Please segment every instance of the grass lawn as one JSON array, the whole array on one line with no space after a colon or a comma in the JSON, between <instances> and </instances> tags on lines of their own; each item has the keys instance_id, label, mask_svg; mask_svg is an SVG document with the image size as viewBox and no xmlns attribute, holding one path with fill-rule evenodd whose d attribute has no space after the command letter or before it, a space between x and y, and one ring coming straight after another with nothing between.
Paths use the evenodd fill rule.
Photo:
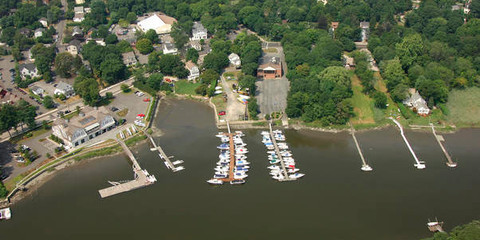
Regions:
<instances>
[{"instance_id":1,"label":"grass lawn","mask_svg":"<svg viewBox=\"0 0 480 240\"><path fill-rule=\"evenodd\" d=\"M227 104L223 96L221 95L217 95L211 98L212 103L216 106L217 113L216 113L220 120L224 118L224 116L218 116L218 112L222 111L226 111L227 105Z\"/></svg>"},{"instance_id":2,"label":"grass lawn","mask_svg":"<svg viewBox=\"0 0 480 240\"><path fill-rule=\"evenodd\" d=\"M190 82L186 80L180 80L175 83L175 92L176 94L195 95L199 95L195 93L195 89L199 86L201 85L201 84L197 82L197 83Z\"/></svg>"},{"instance_id":3,"label":"grass lawn","mask_svg":"<svg viewBox=\"0 0 480 240\"><path fill-rule=\"evenodd\" d=\"M374 106L373 99L362 93L363 87L360 82L359 78L355 74L352 78L352 88L353 92L352 101L354 109L355 116L351 120L352 124L356 125L357 124L371 124L375 123L374 114L373 110Z\"/></svg>"},{"instance_id":4,"label":"grass lawn","mask_svg":"<svg viewBox=\"0 0 480 240\"><path fill-rule=\"evenodd\" d=\"M465 126L478 125L480 122L480 88L474 87L463 90L452 90L449 95L449 99L447 103L447 107L450 112L447 118L448 121L458 126Z\"/></svg>"},{"instance_id":5,"label":"grass lawn","mask_svg":"<svg viewBox=\"0 0 480 240\"><path fill-rule=\"evenodd\" d=\"M128 113L129 109L128 111L128 108L125 108L117 112L117 115L120 117L125 117Z\"/></svg>"}]
</instances>

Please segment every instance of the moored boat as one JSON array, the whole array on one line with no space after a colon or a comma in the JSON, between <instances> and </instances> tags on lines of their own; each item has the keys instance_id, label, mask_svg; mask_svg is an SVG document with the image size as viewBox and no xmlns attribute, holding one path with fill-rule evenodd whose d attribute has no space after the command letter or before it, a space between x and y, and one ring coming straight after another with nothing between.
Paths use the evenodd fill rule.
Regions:
<instances>
[{"instance_id":1,"label":"moored boat","mask_svg":"<svg viewBox=\"0 0 480 240\"><path fill-rule=\"evenodd\" d=\"M240 184L244 184L246 181L242 179L237 179L230 181L230 184L235 185Z\"/></svg>"},{"instance_id":2,"label":"moored boat","mask_svg":"<svg viewBox=\"0 0 480 240\"><path fill-rule=\"evenodd\" d=\"M223 183L223 181L219 179L214 179L216 178L208 180L207 179L207 183L214 185L222 185Z\"/></svg>"},{"instance_id":3,"label":"moored boat","mask_svg":"<svg viewBox=\"0 0 480 240\"><path fill-rule=\"evenodd\" d=\"M11 217L11 212L10 208L2 208L4 209L0 209L0 220L9 220Z\"/></svg>"}]
</instances>

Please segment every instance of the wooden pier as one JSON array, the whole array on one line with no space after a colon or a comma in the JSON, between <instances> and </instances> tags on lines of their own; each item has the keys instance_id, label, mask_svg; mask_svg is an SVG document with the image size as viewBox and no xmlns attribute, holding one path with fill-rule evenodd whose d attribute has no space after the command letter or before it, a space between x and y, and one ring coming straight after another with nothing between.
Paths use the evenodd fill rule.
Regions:
<instances>
[{"instance_id":1,"label":"wooden pier","mask_svg":"<svg viewBox=\"0 0 480 240\"><path fill-rule=\"evenodd\" d=\"M162 146L157 145L152 137L152 136L147 133L145 133L146 135L150 140L153 146L154 147L149 150L154 151L158 151L158 153L159 157L165 161L165 165L174 172L176 172L184 169L184 167L180 166L181 167L177 167L170 161L170 157L167 156L161 147Z\"/></svg>"},{"instance_id":2,"label":"wooden pier","mask_svg":"<svg viewBox=\"0 0 480 240\"><path fill-rule=\"evenodd\" d=\"M277 144L275 137L273 133L272 127L272 123L270 121L269 124L269 130L271 139L274 146L275 152L276 154L279 158L284 176L284 179L278 181L291 181L296 179L291 179L288 174L284 161Z\"/></svg>"},{"instance_id":3,"label":"wooden pier","mask_svg":"<svg viewBox=\"0 0 480 240\"><path fill-rule=\"evenodd\" d=\"M373 170L367 163L364 157L358 142L355 135L355 130L352 124L350 123L349 122L350 126L350 131L354 141L359 154L362 161L362 165L361 170L364 171L371 171Z\"/></svg>"},{"instance_id":4,"label":"wooden pier","mask_svg":"<svg viewBox=\"0 0 480 240\"><path fill-rule=\"evenodd\" d=\"M153 184L156 180L155 176L148 174L147 170L142 170L139 164L133 154L123 141L117 139L117 141L122 147L129 158L132 161L133 165L132 165L135 177L134 176L134 180L126 181L122 183L118 182L110 182L113 186L103 189L99 190L99 195L103 198L109 197L117 194L129 191L143 187Z\"/></svg>"},{"instance_id":5,"label":"wooden pier","mask_svg":"<svg viewBox=\"0 0 480 240\"><path fill-rule=\"evenodd\" d=\"M228 134L224 134L227 135L229 138L229 148L230 154L229 173L228 178L226 178L218 179L224 182L229 182L237 179L234 178L235 159L235 148L233 138L234 134L231 133L230 125L229 124L227 120L227 124Z\"/></svg>"},{"instance_id":6,"label":"wooden pier","mask_svg":"<svg viewBox=\"0 0 480 240\"><path fill-rule=\"evenodd\" d=\"M442 143L442 141L445 141L443 137L444 136L438 135L436 133L435 128L433 124L431 122L430 124L432 131L433 134L435 138L443 152L447 160L446 165L449 167L453 168L457 166L457 163L453 162L452 158L451 157L445 148Z\"/></svg>"},{"instance_id":7,"label":"wooden pier","mask_svg":"<svg viewBox=\"0 0 480 240\"><path fill-rule=\"evenodd\" d=\"M401 134L402 137L404 141L407 146L413 157L416 162L417 163L413 165L418 169L425 169L426 167L424 162L418 160L418 159L415 153L409 143L404 133L403 127L401 125L398 121L391 117L388 119L390 119L399 127Z\"/></svg>"}]
</instances>

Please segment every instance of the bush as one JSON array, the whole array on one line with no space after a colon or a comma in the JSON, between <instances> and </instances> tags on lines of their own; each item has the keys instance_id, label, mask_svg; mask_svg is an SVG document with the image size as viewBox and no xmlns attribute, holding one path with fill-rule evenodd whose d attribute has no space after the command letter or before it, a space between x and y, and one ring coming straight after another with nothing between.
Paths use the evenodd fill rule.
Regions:
<instances>
[{"instance_id":1,"label":"bush","mask_svg":"<svg viewBox=\"0 0 480 240\"><path fill-rule=\"evenodd\" d=\"M208 86L206 84L202 84L195 89L195 93L199 94L200 95L205 96L207 93Z\"/></svg>"},{"instance_id":2,"label":"bush","mask_svg":"<svg viewBox=\"0 0 480 240\"><path fill-rule=\"evenodd\" d=\"M381 92L377 91L373 94L373 96L375 107L382 109L385 109L386 107L387 102L387 98L385 94Z\"/></svg>"},{"instance_id":3,"label":"bush","mask_svg":"<svg viewBox=\"0 0 480 240\"><path fill-rule=\"evenodd\" d=\"M125 93L127 93L131 91L130 87L129 86L125 84L121 84L121 90Z\"/></svg>"}]
</instances>

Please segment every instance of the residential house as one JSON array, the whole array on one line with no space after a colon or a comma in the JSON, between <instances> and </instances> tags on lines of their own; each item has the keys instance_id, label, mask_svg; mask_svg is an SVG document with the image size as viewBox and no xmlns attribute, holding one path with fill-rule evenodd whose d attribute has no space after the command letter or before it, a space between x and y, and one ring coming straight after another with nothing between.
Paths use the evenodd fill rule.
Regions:
<instances>
[{"instance_id":1,"label":"residential house","mask_svg":"<svg viewBox=\"0 0 480 240\"><path fill-rule=\"evenodd\" d=\"M189 72L189 74L187 78L189 81L193 81L200 76L200 71L197 65L192 62L193 61L188 61L185 65L187 69Z\"/></svg>"},{"instance_id":2,"label":"residential house","mask_svg":"<svg viewBox=\"0 0 480 240\"><path fill-rule=\"evenodd\" d=\"M75 4L77 5L81 5L85 3L85 0L75 0Z\"/></svg>"},{"instance_id":3,"label":"residential house","mask_svg":"<svg viewBox=\"0 0 480 240\"><path fill-rule=\"evenodd\" d=\"M192 29L192 38L189 39L192 40L196 40L207 39L207 34L208 36L207 29L199 22L194 22Z\"/></svg>"},{"instance_id":4,"label":"residential house","mask_svg":"<svg viewBox=\"0 0 480 240\"><path fill-rule=\"evenodd\" d=\"M163 44L163 54L171 54L176 55L178 52L178 50L173 43L170 43L168 42Z\"/></svg>"},{"instance_id":5,"label":"residential house","mask_svg":"<svg viewBox=\"0 0 480 240\"><path fill-rule=\"evenodd\" d=\"M75 40L70 41L69 45L67 47L67 51L71 54L75 56L79 53L80 53L81 49L81 43L80 41L75 39Z\"/></svg>"},{"instance_id":6,"label":"residential house","mask_svg":"<svg viewBox=\"0 0 480 240\"><path fill-rule=\"evenodd\" d=\"M28 76L29 76L32 78L39 77L40 75L35 64L31 63L27 63L29 64L22 64L19 66L19 70L21 78L24 79Z\"/></svg>"},{"instance_id":7,"label":"residential house","mask_svg":"<svg viewBox=\"0 0 480 240\"><path fill-rule=\"evenodd\" d=\"M73 88L71 85L64 82L59 82L57 85L55 91L54 89L54 93L55 95L59 94L58 95L62 94L66 96L67 98L75 95L75 93Z\"/></svg>"},{"instance_id":8,"label":"residential house","mask_svg":"<svg viewBox=\"0 0 480 240\"><path fill-rule=\"evenodd\" d=\"M138 19L138 25L137 23L138 28L144 32L146 32L151 29L155 30L158 34L163 34L170 33L173 23L178 21L176 19L166 15L158 13L153 13L151 16L147 17L143 17Z\"/></svg>"},{"instance_id":9,"label":"residential house","mask_svg":"<svg viewBox=\"0 0 480 240\"><path fill-rule=\"evenodd\" d=\"M414 89L410 89L409 92L411 93L410 97L403 101L403 105L404 104L409 107L419 115L424 116L429 115L430 111L426 102L421 96L418 91Z\"/></svg>"},{"instance_id":10,"label":"residential house","mask_svg":"<svg viewBox=\"0 0 480 240\"><path fill-rule=\"evenodd\" d=\"M84 7L82 6L78 6L74 7L74 12L75 14L80 13L84 13Z\"/></svg>"},{"instance_id":11,"label":"residential house","mask_svg":"<svg viewBox=\"0 0 480 240\"><path fill-rule=\"evenodd\" d=\"M45 29L43 28L39 28L35 30L34 33L34 37L37 38L42 37L45 31Z\"/></svg>"},{"instance_id":12,"label":"residential house","mask_svg":"<svg viewBox=\"0 0 480 240\"><path fill-rule=\"evenodd\" d=\"M48 26L48 22L46 18L43 17L39 19L39 21L42 25L43 27L47 28Z\"/></svg>"},{"instance_id":13,"label":"residential house","mask_svg":"<svg viewBox=\"0 0 480 240\"><path fill-rule=\"evenodd\" d=\"M228 57L231 64L237 68L237 69L241 67L241 60L239 56L235 53L231 53Z\"/></svg>"},{"instance_id":14,"label":"residential house","mask_svg":"<svg viewBox=\"0 0 480 240\"><path fill-rule=\"evenodd\" d=\"M85 9L84 7L84 12L87 13L91 13L91 8L87 7Z\"/></svg>"},{"instance_id":15,"label":"residential house","mask_svg":"<svg viewBox=\"0 0 480 240\"><path fill-rule=\"evenodd\" d=\"M85 17L84 7L82 6L77 6L79 7L74 7L74 16L73 21L76 22L81 22L85 19L84 15Z\"/></svg>"},{"instance_id":16,"label":"residential house","mask_svg":"<svg viewBox=\"0 0 480 240\"><path fill-rule=\"evenodd\" d=\"M105 107L93 108L87 106L83 108L79 115L74 117L69 120L61 118L56 118L52 127L53 134L63 140L65 146L69 149L80 145L96 137L109 131L115 127L116 123L115 119L111 116Z\"/></svg>"},{"instance_id":17,"label":"residential house","mask_svg":"<svg viewBox=\"0 0 480 240\"><path fill-rule=\"evenodd\" d=\"M35 86L33 86L29 89L33 92L32 93L41 97L42 97L45 92L41 87Z\"/></svg>"},{"instance_id":18,"label":"residential house","mask_svg":"<svg viewBox=\"0 0 480 240\"><path fill-rule=\"evenodd\" d=\"M78 26L74 26L76 27L73 27L72 33L72 37L78 39L82 39L83 37L83 33L82 29Z\"/></svg>"},{"instance_id":19,"label":"residential house","mask_svg":"<svg viewBox=\"0 0 480 240\"><path fill-rule=\"evenodd\" d=\"M128 67L129 66L135 66L137 64L137 60L134 53L132 52L127 52L122 54L124 64Z\"/></svg>"},{"instance_id":20,"label":"residential house","mask_svg":"<svg viewBox=\"0 0 480 240\"><path fill-rule=\"evenodd\" d=\"M362 42L366 42L368 39L370 26L369 22L360 22L361 34L361 38Z\"/></svg>"},{"instance_id":21,"label":"residential house","mask_svg":"<svg viewBox=\"0 0 480 240\"><path fill-rule=\"evenodd\" d=\"M257 77L259 78L268 79L272 79L279 78L283 75L281 60L280 62L280 58L276 57L263 57L262 60L263 63L259 65L258 69L257 70Z\"/></svg>"},{"instance_id":22,"label":"residential house","mask_svg":"<svg viewBox=\"0 0 480 240\"><path fill-rule=\"evenodd\" d=\"M201 51L202 49L202 47L199 41L190 41L190 43L189 43L191 48L193 48L198 51Z\"/></svg>"}]
</instances>

